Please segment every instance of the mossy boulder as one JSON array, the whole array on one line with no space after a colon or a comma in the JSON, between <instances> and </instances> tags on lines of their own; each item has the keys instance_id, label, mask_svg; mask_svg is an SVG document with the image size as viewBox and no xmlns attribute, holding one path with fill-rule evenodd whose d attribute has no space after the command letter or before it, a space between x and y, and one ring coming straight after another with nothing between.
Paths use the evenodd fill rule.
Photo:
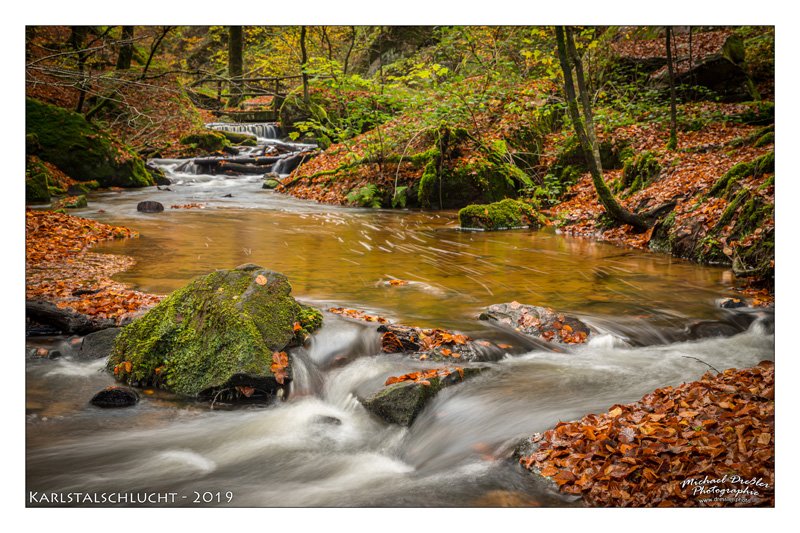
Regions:
<instances>
[{"instance_id":1,"label":"mossy boulder","mask_svg":"<svg viewBox=\"0 0 800 533\"><path fill-rule=\"evenodd\" d=\"M458 215L461 227L467 229L496 230L523 227L538 227L541 223L541 216L532 205L526 202L510 199L506 199L499 202L481 205L481 204L470 205L460 210Z\"/></svg>"},{"instance_id":2,"label":"mossy boulder","mask_svg":"<svg viewBox=\"0 0 800 533\"><path fill-rule=\"evenodd\" d=\"M268 178L264 180L262 187L264 189L269 189L271 190L276 188L282 184L279 180L272 178Z\"/></svg>"},{"instance_id":3,"label":"mossy boulder","mask_svg":"<svg viewBox=\"0 0 800 533\"><path fill-rule=\"evenodd\" d=\"M617 189L617 193L627 189L628 194L632 194L648 186L652 181L658 177L661 171L661 166L655 154L649 151L643 151L626 160L623 167L622 178Z\"/></svg>"},{"instance_id":4,"label":"mossy boulder","mask_svg":"<svg viewBox=\"0 0 800 533\"><path fill-rule=\"evenodd\" d=\"M248 133L225 131L220 131L228 141L233 144L247 146L257 146L257 138L255 135Z\"/></svg>"},{"instance_id":5,"label":"mossy boulder","mask_svg":"<svg viewBox=\"0 0 800 533\"><path fill-rule=\"evenodd\" d=\"M75 209L84 208L88 206L88 202L85 195L80 195L76 196L71 196L59 199L53 202L52 207L54 210L61 209Z\"/></svg>"},{"instance_id":6,"label":"mossy boulder","mask_svg":"<svg viewBox=\"0 0 800 533\"><path fill-rule=\"evenodd\" d=\"M302 343L306 336L321 325L321 314L316 310L298 303L291 295L291 287L285 275L248 264L229 270L220 270L198 278L173 293L142 317L125 327L118 336L107 364L119 381L134 385L159 387L189 397L203 398L212 397L224 391L238 391L247 396L270 398L291 381L290 361L275 358L288 347Z\"/></svg>"},{"instance_id":7,"label":"mossy boulder","mask_svg":"<svg viewBox=\"0 0 800 533\"><path fill-rule=\"evenodd\" d=\"M224 132L207 130L197 132L187 135L180 139L180 143L187 146L191 149L196 149L203 152L219 152L231 147L231 144Z\"/></svg>"},{"instance_id":8,"label":"mossy boulder","mask_svg":"<svg viewBox=\"0 0 800 533\"><path fill-rule=\"evenodd\" d=\"M26 159L26 178L25 199L26 203L46 203L50 201L50 194L49 185L53 182L53 178L50 172L38 157L29 155Z\"/></svg>"},{"instance_id":9,"label":"mossy boulder","mask_svg":"<svg viewBox=\"0 0 800 533\"><path fill-rule=\"evenodd\" d=\"M30 135L35 136L37 145L36 154L43 160L53 164L74 179L80 181L97 181L102 187L140 187L152 185L153 181L142 160L134 151L112 136L86 121L83 116L77 113L33 99L26 98L26 146Z\"/></svg>"}]
</instances>

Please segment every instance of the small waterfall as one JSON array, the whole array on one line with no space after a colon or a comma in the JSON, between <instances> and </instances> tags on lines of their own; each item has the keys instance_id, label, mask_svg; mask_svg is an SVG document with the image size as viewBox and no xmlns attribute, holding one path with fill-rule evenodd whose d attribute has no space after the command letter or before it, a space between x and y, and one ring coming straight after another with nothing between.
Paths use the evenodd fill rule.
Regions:
<instances>
[{"instance_id":1,"label":"small waterfall","mask_svg":"<svg viewBox=\"0 0 800 533\"><path fill-rule=\"evenodd\" d=\"M219 131L226 131L238 133L250 133L261 139L279 139L281 136L281 127L276 123L210 123L205 125L207 128Z\"/></svg>"}]
</instances>

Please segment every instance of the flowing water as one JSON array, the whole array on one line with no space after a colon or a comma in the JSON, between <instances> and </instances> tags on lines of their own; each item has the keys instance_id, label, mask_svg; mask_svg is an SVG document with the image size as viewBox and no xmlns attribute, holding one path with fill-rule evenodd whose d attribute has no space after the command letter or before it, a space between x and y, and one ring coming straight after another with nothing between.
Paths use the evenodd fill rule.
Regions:
<instances>
[{"instance_id":1,"label":"flowing water","mask_svg":"<svg viewBox=\"0 0 800 533\"><path fill-rule=\"evenodd\" d=\"M324 326L305 348L293 352L295 380L288 398L271 406L230 409L183 401L164 393L146 394L134 409L102 410L86 403L95 391L113 383L100 361L82 361L73 355L73 338L28 339L29 346L58 346L65 356L57 360L27 359L27 486L30 491L177 491L176 505L285 506L572 506L580 503L522 470L507 457L519 439L558 423L635 400L659 387L696 379L709 368L747 367L775 356L771 312L731 312L718 308L718 298L734 295L728 270L702 267L663 255L634 251L542 230L478 233L458 231L456 213L349 209L306 202L261 189L261 176L200 175L182 161L155 161L174 182L168 189L96 193L79 215L138 229L142 237L98 246L95 251L133 255L138 264L116 277L144 291L166 293L211 270L252 262L288 275L296 298L319 307L344 306L366 310L405 324L446 327L512 345L482 376L442 391L408 429L389 425L369 414L357 400L379 388L387 377L425 366L399 356L382 355L376 328L326 313ZM476 320L482 307L512 300L551 307L584 319L595 331L586 345L555 350ZM138 214L136 204L141 200L158 200L168 208L161 214ZM277 134L265 127L258 132L261 146L274 141L262 137ZM203 203L204 209L169 209L187 203ZM387 284L395 278L411 282L403 287Z\"/></svg>"}]
</instances>

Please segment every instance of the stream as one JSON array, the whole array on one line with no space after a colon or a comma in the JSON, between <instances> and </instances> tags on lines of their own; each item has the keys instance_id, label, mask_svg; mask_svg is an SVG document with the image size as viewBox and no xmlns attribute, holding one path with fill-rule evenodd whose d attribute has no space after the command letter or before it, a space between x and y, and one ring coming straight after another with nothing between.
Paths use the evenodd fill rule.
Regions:
<instances>
[{"instance_id":1,"label":"stream","mask_svg":"<svg viewBox=\"0 0 800 533\"><path fill-rule=\"evenodd\" d=\"M357 400L380 388L387 377L424 367L424 363L381 353L376 327L324 312L324 325L306 346L292 352L295 377L287 399L268 406L233 408L185 401L158 390L128 409L99 409L87 402L96 391L115 382L99 362L75 358L73 337L30 337L26 347L57 347L65 356L55 360L28 357L26 365L27 490L43 492L175 492L175 502L155 505L281 507L580 506L581 502L516 466L509 455L520 439L564 421L607 410L612 404L633 402L655 389L697 379L712 366L720 370L774 360L773 311L720 309L718 299L734 295L732 274L726 269L700 266L674 258L561 235L553 231L459 232L455 211L396 211L346 208L316 204L262 189L261 175L211 175L180 160L152 160L174 183L167 189L93 192L88 207L73 214L137 229L142 237L97 245L92 251L133 256L137 265L114 277L144 291L165 294L212 270L252 262L288 275L296 298L326 311L331 306L356 308L408 325L448 328L510 345L482 376L439 392L409 429L387 424L365 410ZM483 307L511 300L550 307L581 318L594 329L588 344L554 349L476 319ZM276 142L277 130L267 125L231 125L260 136L256 151ZM161 201L166 211L154 214L136 212L138 201ZM201 204L203 209L170 209L170 205ZM402 286L389 285L391 278L410 282ZM297 154L309 145L292 145ZM279 162L274 171L286 175Z\"/></svg>"}]
</instances>

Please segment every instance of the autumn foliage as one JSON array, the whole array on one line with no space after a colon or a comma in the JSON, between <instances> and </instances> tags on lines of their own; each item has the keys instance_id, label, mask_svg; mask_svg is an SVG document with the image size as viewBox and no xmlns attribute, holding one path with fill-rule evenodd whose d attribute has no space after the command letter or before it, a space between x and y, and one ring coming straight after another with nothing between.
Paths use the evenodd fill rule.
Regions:
<instances>
[{"instance_id":1,"label":"autumn foliage","mask_svg":"<svg viewBox=\"0 0 800 533\"><path fill-rule=\"evenodd\" d=\"M130 268L134 261L126 256L93 253L88 251L91 246L104 240L139 237L136 232L126 228L113 226L74 216L48 211L28 210L26 214L26 299L51 301L61 308L68 308L94 317L120 320L132 316L141 309L155 305L162 297L131 290L124 285L110 279L114 273Z\"/></svg>"},{"instance_id":2,"label":"autumn foliage","mask_svg":"<svg viewBox=\"0 0 800 533\"><path fill-rule=\"evenodd\" d=\"M716 375L707 372L700 380L675 387L665 387L645 396L638 403L614 406L602 415L591 414L576 422L560 423L554 428L530 438L537 450L519 459L523 466L553 480L563 492L582 496L586 504L594 506L644 507L699 506L721 507L734 506L774 506L774 363L765 360L756 367L742 370L730 369Z\"/></svg>"}]
</instances>

